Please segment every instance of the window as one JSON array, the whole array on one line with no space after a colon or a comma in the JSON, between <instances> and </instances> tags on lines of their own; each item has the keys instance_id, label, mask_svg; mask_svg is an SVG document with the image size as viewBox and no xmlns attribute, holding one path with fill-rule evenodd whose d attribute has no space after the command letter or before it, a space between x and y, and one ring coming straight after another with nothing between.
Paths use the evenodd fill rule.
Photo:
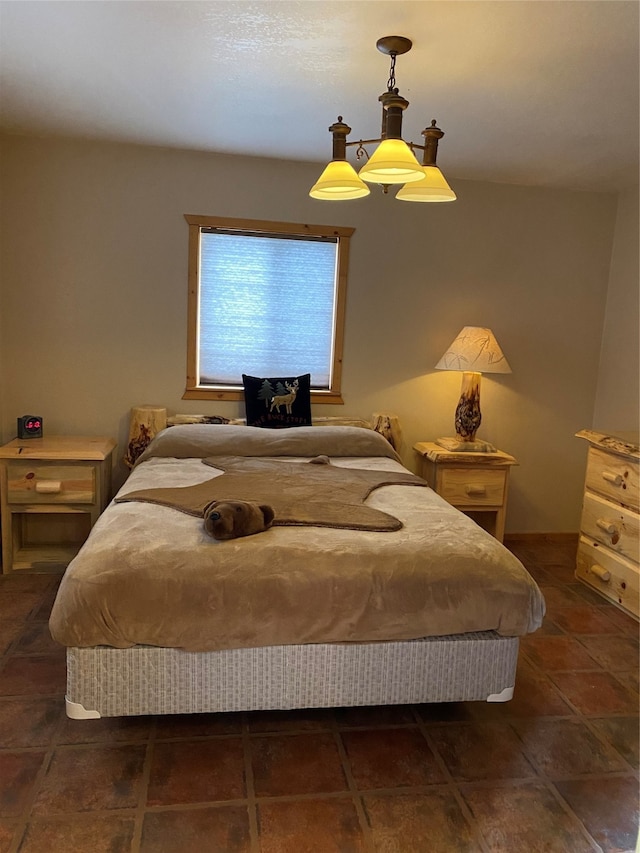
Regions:
<instances>
[{"instance_id":1,"label":"window","mask_svg":"<svg viewBox=\"0 0 640 853\"><path fill-rule=\"evenodd\" d=\"M349 239L355 229L185 215L189 228L189 274L187 384L184 399L243 399L242 374L266 376L311 374L311 393L316 402L341 403L341 372Z\"/></svg>"}]
</instances>

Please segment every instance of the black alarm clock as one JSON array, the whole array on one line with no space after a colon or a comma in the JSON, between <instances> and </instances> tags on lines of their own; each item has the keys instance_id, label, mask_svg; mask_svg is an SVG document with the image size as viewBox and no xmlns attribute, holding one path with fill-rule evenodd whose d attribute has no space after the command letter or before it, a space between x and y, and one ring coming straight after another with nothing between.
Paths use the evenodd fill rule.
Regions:
<instances>
[{"instance_id":1,"label":"black alarm clock","mask_svg":"<svg viewBox=\"0 0 640 853\"><path fill-rule=\"evenodd\" d=\"M17 418L17 436L19 439L38 438L43 438L43 417L35 415L25 415Z\"/></svg>"}]
</instances>

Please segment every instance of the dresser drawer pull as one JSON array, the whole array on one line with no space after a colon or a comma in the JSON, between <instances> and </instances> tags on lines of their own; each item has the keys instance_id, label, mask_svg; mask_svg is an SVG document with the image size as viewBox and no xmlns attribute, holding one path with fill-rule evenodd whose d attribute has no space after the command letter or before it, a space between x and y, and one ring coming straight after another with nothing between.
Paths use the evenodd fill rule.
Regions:
<instances>
[{"instance_id":1,"label":"dresser drawer pull","mask_svg":"<svg viewBox=\"0 0 640 853\"><path fill-rule=\"evenodd\" d=\"M608 520L603 518L596 519L596 525L602 530L606 533L612 535L619 533L619 530L616 524Z\"/></svg>"},{"instance_id":2,"label":"dresser drawer pull","mask_svg":"<svg viewBox=\"0 0 640 853\"><path fill-rule=\"evenodd\" d=\"M41 494L59 494L62 490L62 481L45 480L36 482L35 491Z\"/></svg>"},{"instance_id":3,"label":"dresser drawer pull","mask_svg":"<svg viewBox=\"0 0 640 853\"><path fill-rule=\"evenodd\" d=\"M611 572L604 568L604 567L594 563L591 567L591 572L602 581L608 583L611 579Z\"/></svg>"},{"instance_id":4,"label":"dresser drawer pull","mask_svg":"<svg viewBox=\"0 0 640 853\"><path fill-rule=\"evenodd\" d=\"M465 487L465 491L468 496L477 496L486 495L486 486L482 484L467 484Z\"/></svg>"},{"instance_id":5,"label":"dresser drawer pull","mask_svg":"<svg viewBox=\"0 0 640 853\"><path fill-rule=\"evenodd\" d=\"M602 476L606 481L616 486L621 486L623 483L623 478L620 474L616 474L612 472L607 471L603 471Z\"/></svg>"}]
</instances>

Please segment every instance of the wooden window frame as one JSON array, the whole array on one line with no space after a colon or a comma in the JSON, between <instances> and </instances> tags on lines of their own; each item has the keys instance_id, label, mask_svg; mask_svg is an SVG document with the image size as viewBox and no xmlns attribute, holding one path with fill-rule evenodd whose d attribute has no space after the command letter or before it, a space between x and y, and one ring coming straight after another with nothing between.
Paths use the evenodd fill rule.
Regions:
<instances>
[{"instance_id":1,"label":"wooden window frame","mask_svg":"<svg viewBox=\"0 0 640 853\"><path fill-rule=\"evenodd\" d=\"M311 388L311 400L316 403L343 404L341 389L347 281L350 241L355 228L303 224L185 214L189 229L188 270L187 355L187 369L186 390L181 399L241 401L245 398L242 385L200 385L198 381L199 288L200 234L202 228L214 228L222 230L255 232L265 234L282 234L300 236L337 238L336 284L334 310L334 340L330 384L328 390Z\"/></svg>"}]
</instances>

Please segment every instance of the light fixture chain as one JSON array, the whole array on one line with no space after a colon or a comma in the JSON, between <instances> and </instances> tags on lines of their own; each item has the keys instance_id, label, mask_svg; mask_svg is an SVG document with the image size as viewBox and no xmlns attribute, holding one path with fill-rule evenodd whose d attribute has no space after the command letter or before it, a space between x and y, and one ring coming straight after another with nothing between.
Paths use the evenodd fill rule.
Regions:
<instances>
[{"instance_id":1,"label":"light fixture chain","mask_svg":"<svg viewBox=\"0 0 640 853\"><path fill-rule=\"evenodd\" d=\"M396 81L395 78L395 70L396 58L397 54L395 52L391 52L390 75L387 84L387 91L392 92L395 88Z\"/></svg>"}]
</instances>

